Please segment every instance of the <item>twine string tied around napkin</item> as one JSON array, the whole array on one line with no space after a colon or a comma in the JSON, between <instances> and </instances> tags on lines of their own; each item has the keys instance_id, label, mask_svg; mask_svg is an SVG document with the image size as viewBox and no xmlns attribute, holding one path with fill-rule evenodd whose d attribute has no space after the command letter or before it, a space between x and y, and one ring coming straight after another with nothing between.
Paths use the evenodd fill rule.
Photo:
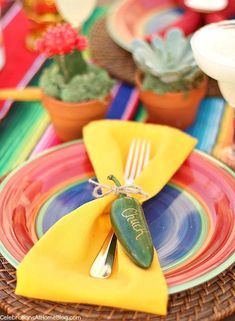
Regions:
<instances>
[{"instance_id":1,"label":"twine string tied around napkin","mask_svg":"<svg viewBox=\"0 0 235 321\"><path fill-rule=\"evenodd\" d=\"M149 195L140 187L135 185L126 185L120 186L108 185L102 184L91 179L89 179L89 183L93 185L95 185L95 187L92 194L95 198L101 198L108 195L113 193L114 194L118 195L123 194L141 195L145 197L146 199ZM106 189L108 191L104 192L102 191L102 189Z\"/></svg>"}]
</instances>

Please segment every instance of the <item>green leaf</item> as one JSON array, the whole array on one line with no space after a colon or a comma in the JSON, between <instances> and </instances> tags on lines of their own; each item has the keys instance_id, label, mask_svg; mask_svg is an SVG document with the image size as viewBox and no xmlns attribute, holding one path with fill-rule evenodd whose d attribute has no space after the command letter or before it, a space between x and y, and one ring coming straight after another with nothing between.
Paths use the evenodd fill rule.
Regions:
<instances>
[{"instance_id":1,"label":"green leaf","mask_svg":"<svg viewBox=\"0 0 235 321\"><path fill-rule=\"evenodd\" d=\"M190 39L184 36L181 30L176 28L169 31L166 36L166 40L157 36L152 38L151 45L142 40L135 40L132 44L132 54L137 66L146 74L150 74L160 79L164 83L179 83L188 74L192 71L192 75L196 75L195 67L199 70L193 55L190 43Z\"/></svg>"},{"instance_id":2,"label":"green leaf","mask_svg":"<svg viewBox=\"0 0 235 321\"><path fill-rule=\"evenodd\" d=\"M70 54L65 55L65 64L68 71L69 77L69 79L72 79L75 75L80 74L86 73L87 69L87 64L83 57L82 53L77 50L75 50Z\"/></svg>"}]
</instances>

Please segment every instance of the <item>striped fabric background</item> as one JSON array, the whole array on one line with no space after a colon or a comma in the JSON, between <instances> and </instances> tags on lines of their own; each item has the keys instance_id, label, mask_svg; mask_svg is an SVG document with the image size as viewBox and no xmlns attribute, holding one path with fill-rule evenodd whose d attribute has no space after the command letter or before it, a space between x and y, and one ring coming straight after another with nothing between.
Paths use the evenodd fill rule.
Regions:
<instances>
[{"instance_id":1,"label":"striped fabric background","mask_svg":"<svg viewBox=\"0 0 235 321\"><path fill-rule=\"evenodd\" d=\"M5 118L0 121L0 175L4 175L9 172L19 164L46 149L61 143L56 136L47 114L42 107L40 102L18 102L13 104L12 108ZM198 144L197 148L208 153L217 154L220 146L228 143L231 133L232 115L231 108L226 105L222 98L206 98L202 103L199 110L197 118L193 126L186 131L198 139ZM138 94L133 87L123 83L118 83L114 92L114 99L107 115L108 119L120 119L142 121L146 120L146 114L143 107L138 100ZM11 10L5 15L4 19L9 22L4 27L12 28L15 32L17 38L17 25L26 19L24 15L21 15L21 8ZM37 74L29 85L37 85L38 79L41 71L37 72L43 62L43 57L39 56L28 69L27 73L31 73L27 80L31 79L32 74ZM84 34L88 34L90 28L96 20L106 12L107 7L98 7L84 26L83 30ZM23 80L26 75L21 75ZM0 72L0 84L2 74ZM8 62L10 63L10 56Z\"/></svg>"}]
</instances>

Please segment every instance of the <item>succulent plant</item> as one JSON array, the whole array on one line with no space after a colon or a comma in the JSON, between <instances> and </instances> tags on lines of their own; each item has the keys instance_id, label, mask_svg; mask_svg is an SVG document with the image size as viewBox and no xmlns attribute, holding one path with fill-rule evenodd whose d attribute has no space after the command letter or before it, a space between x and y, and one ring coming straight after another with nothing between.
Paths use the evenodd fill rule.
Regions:
<instances>
[{"instance_id":1,"label":"succulent plant","mask_svg":"<svg viewBox=\"0 0 235 321\"><path fill-rule=\"evenodd\" d=\"M60 99L60 93L61 89L65 84L64 78L59 72L59 68L57 65L53 64L51 66L44 69L39 81L39 85L42 89L45 94L49 96L53 97L57 99Z\"/></svg>"},{"instance_id":2,"label":"succulent plant","mask_svg":"<svg viewBox=\"0 0 235 321\"><path fill-rule=\"evenodd\" d=\"M142 40L134 40L132 44L132 54L137 66L145 75L143 83L143 88L147 90L152 90L164 94L165 92L180 91L185 91L198 86L203 77L201 70L199 69L193 56L193 55L189 39L185 37L180 29L172 29L167 34L165 40L155 35L150 44Z\"/></svg>"},{"instance_id":3,"label":"succulent plant","mask_svg":"<svg viewBox=\"0 0 235 321\"><path fill-rule=\"evenodd\" d=\"M40 81L40 85L42 89L45 94L54 98L68 102L77 102L88 101L94 99L98 99L102 100L106 97L114 85L114 81L110 78L106 71L102 69L92 65L88 65L86 73L77 75L72 78L69 83L65 83L63 76L60 74L60 70L57 65L53 64L44 71L41 77Z\"/></svg>"}]
</instances>

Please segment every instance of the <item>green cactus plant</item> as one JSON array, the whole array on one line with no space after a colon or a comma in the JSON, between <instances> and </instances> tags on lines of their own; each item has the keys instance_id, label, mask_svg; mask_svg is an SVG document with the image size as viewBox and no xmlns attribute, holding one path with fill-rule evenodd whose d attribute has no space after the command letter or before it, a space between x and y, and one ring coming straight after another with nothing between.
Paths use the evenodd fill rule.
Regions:
<instances>
[{"instance_id":1,"label":"green cactus plant","mask_svg":"<svg viewBox=\"0 0 235 321\"><path fill-rule=\"evenodd\" d=\"M169 92L176 92L180 91L187 92L193 88L197 88L203 78L203 74L197 65L193 55L189 39L184 36L181 30L176 28L169 31L166 36L165 40L157 36L154 36L150 44L142 40L134 40L132 44L132 54L135 62L138 67L144 74L143 85L142 83L143 89L153 91L159 94L163 94Z\"/></svg>"},{"instance_id":2,"label":"green cactus plant","mask_svg":"<svg viewBox=\"0 0 235 321\"><path fill-rule=\"evenodd\" d=\"M44 94L53 98L67 102L71 102L75 103L84 102L91 100L103 100L110 92L114 85L114 81L109 76L106 71L98 67L90 65L85 59L83 53L87 46L87 39L78 33L78 31L65 22L64 24L59 24L48 29L41 39L38 40L37 45L38 51L43 54L52 59L53 63L43 71L39 84Z\"/></svg>"},{"instance_id":3,"label":"green cactus plant","mask_svg":"<svg viewBox=\"0 0 235 321\"><path fill-rule=\"evenodd\" d=\"M106 71L94 66L90 66L87 73L85 74L75 76L69 84L62 89L61 94L61 100L68 102L78 102L91 100L96 99L103 100L111 90L114 84L114 81L110 79Z\"/></svg>"},{"instance_id":4,"label":"green cactus plant","mask_svg":"<svg viewBox=\"0 0 235 321\"><path fill-rule=\"evenodd\" d=\"M103 100L110 92L115 83L109 76L106 71L96 66L88 65L86 73L77 75L72 78L67 84L64 79L64 78L61 74L59 69L57 65L53 64L44 71L40 79L40 86L45 94L51 97L67 102L80 102L87 101L95 99Z\"/></svg>"}]
</instances>

